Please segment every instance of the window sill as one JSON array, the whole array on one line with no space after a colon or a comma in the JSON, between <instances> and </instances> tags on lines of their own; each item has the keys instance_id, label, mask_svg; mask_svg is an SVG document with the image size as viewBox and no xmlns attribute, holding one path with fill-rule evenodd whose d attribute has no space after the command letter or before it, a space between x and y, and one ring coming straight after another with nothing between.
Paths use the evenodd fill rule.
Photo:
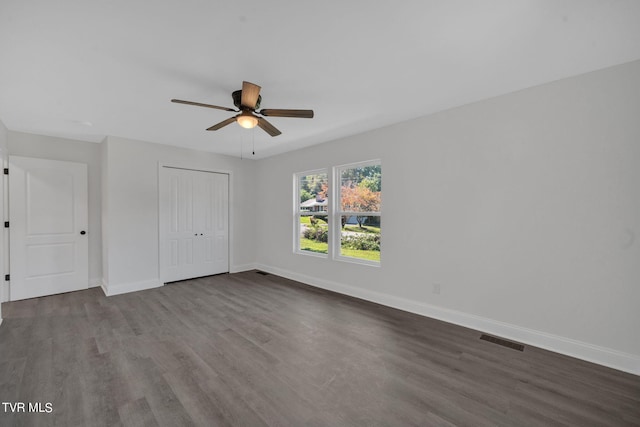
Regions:
<instances>
[{"instance_id":1,"label":"window sill","mask_svg":"<svg viewBox=\"0 0 640 427\"><path fill-rule=\"evenodd\" d=\"M304 255L318 258L322 258L326 259L328 258L328 254L316 252L300 250L296 250L295 249L294 254Z\"/></svg>"},{"instance_id":2,"label":"window sill","mask_svg":"<svg viewBox=\"0 0 640 427\"><path fill-rule=\"evenodd\" d=\"M381 261L373 261L355 258L353 257L348 257L340 255L334 256L334 260L347 263L363 265L373 267L381 267Z\"/></svg>"}]
</instances>

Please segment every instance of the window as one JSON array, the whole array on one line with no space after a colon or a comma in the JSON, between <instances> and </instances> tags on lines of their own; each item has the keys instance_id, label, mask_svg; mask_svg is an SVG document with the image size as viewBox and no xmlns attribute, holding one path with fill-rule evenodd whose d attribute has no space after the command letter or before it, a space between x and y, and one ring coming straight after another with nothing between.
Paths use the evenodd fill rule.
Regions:
<instances>
[{"instance_id":1,"label":"window","mask_svg":"<svg viewBox=\"0 0 640 427\"><path fill-rule=\"evenodd\" d=\"M295 219L294 224L295 248L296 252L325 256L328 252L329 229L328 202L328 170L320 170L301 173L295 175Z\"/></svg>"},{"instance_id":2,"label":"window","mask_svg":"<svg viewBox=\"0 0 640 427\"><path fill-rule=\"evenodd\" d=\"M381 211L382 177L381 165L379 161L366 162L342 166L335 168L336 191L339 201L334 211L334 223L336 228L341 227L336 233L335 259L345 259L375 265L379 264L381 256Z\"/></svg>"},{"instance_id":3,"label":"window","mask_svg":"<svg viewBox=\"0 0 640 427\"><path fill-rule=\"evenodd\" d=\"M326 257L330 256L334 259L372 265L379 265L381 258L381 207L382 179L381 162L376 160L334 167L330 178L328 168L294 174L294 252Z\"/></svg>"}]
</instances>

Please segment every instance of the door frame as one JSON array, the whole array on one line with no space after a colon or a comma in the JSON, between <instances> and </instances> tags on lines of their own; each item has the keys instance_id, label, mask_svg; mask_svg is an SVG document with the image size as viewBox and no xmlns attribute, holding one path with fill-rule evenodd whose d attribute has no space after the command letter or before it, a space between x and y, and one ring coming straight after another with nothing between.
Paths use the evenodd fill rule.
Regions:
<instances>
[{"instance_id":1,"label":"door frame","mask_svg":"<svg viewBox=\"0 0 640 427\"><path fill-rule=\"evenodd\" d=\"M9 282L4 280L8 270L9 262L9 237L8 229L3 227L0 233L1 246L0 251L0 303L9 301ZM8 175L3 173L0 188L0 212L2 213L3 221L8 221L9 217L8 192ZM3 170L9 168L9 156L6 141L0 148L0 160ZM2 322L2 312L0 306L0 325Z\"/></svg>"},{"instance_id":2,"label":"door frame","mask_svg":"<svg viewBox=\"0 0 640 427\"><path fill-rule=\"evenodd\" d=\"M200 172L224 174L228 175L228 242L227 246L228 254L228 271L232 273L231 266L235 264L233 263L234 221L234 180L232 171L224 169L215 169L204 167L199 167L192 164L187 164L172 162L168 163L164 162L158 162L157 178L158 186L158 275L160 283L163 285L165 284L164 278L165 278L161 249L161 243L164 236L164 232L162 228L162 205L161 200L163 187L162 186L161 174L163 168L170 168Z\"/></svg>"}]
</instances>

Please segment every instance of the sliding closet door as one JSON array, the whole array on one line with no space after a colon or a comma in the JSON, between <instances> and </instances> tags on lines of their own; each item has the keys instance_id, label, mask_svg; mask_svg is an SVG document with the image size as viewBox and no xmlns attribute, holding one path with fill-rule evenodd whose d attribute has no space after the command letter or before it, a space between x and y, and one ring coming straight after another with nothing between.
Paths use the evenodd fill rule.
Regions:
<instances>
[{"instance_id":1,"label":"sliding closet door","mask_svg":"<svg viewBox=\"0 0 640 427\"><path fill-rule=\"evenodd\" d=\"M228 213L229 175L225 174L168 167L161 167L160 172L160 253L161 279L164 283L229 272Z\"/></svg>"}]
</instances>

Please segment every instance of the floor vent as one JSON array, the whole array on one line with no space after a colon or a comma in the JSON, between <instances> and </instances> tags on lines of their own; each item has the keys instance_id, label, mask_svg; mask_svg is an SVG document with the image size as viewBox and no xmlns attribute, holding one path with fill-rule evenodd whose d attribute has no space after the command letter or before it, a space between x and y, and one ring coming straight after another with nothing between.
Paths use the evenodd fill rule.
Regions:
<instances>
[{"instance_id":1,"label":"floor vent","mask_svg":"<svg viewBox=\"0 0 640 427\"><path fill-rule=\"evenodd\" d=\"M520 351L524 351L524 345L503 339L484 334L479 338L482 340L488 341L493 343L513 349Z\"/></svg>"},{"instance_id":2,"label":"floor vent","mask_svg":"<svg viewBox=\"0 0 640 427\"><path fill-rule=\"evenodd\" d=\"M270 274L269 273L262 271L259 270L255 272L258 274L263 275L265 276Z\"/></svg>"}]
</instances>

